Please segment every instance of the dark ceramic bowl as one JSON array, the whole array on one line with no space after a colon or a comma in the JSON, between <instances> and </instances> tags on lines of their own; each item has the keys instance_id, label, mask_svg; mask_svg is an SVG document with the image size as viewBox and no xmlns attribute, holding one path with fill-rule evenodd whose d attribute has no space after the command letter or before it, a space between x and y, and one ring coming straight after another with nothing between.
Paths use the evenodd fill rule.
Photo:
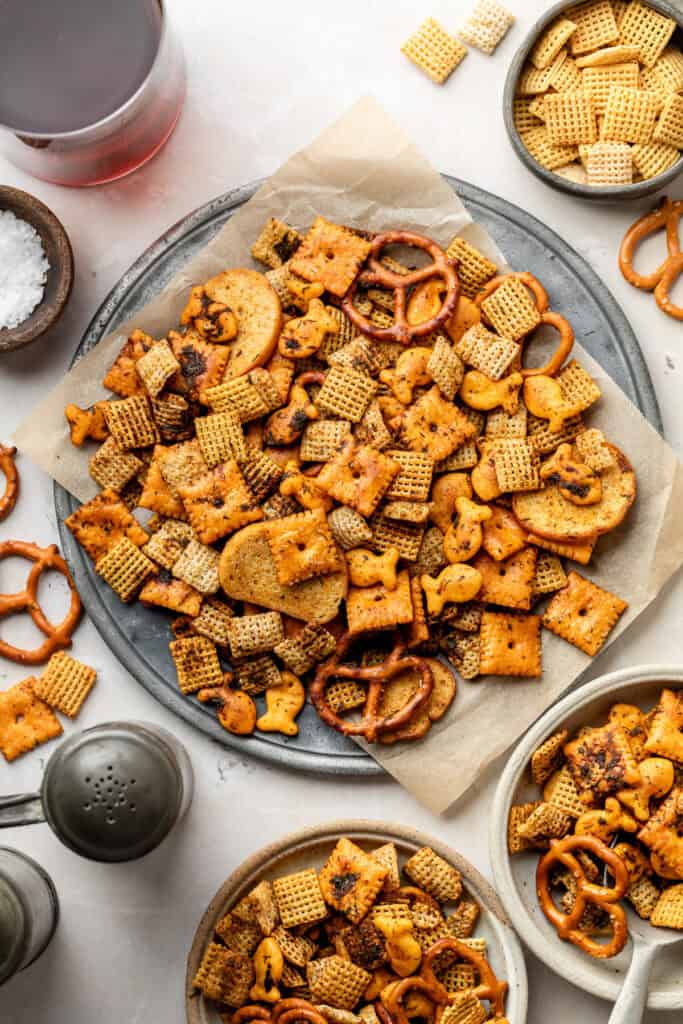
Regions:
<instances>
[{"instance_id":1,"label":"dark ceramic bowl","mask_svg":"<svg viewBox=\"0 0 683 1024\"><path fill-rule=\"evenodd\" d=\"M576 0L562 0L550 7L537 21L514 56L506 78L503 100L503 111L506 130L516 154L529 170L545 183L553 188L579 198L605 203L639 199L656 192L670 183L683 171L683 156L670 168L655 177L629 185L611 186L589 186L570 181L542 167L531 155L524 144L514 124L513 107L517 83L528 55L542 33L557 17L576 5ZM675 20L678 25L671 42L683 50L683 9L675 7L665 0L647 0L648 6Z\"/></svg>"},{"instance_id":2,"label":"dark ceramic bowl","mask_svg":"<svg viewBox=\"0 0 683 1024\"><path fill-rule=\"evenodd\" d=\"M0 186L0 211L10 210L18 218L31 224L40 237L50 268L47 274L43 299L30 316L15 328L0 328L0 353L17 349L34 341L59 319L68 300L72 288L74 271L72 249L64 227L47 206L26 192L8 187Z\"/></svg>"}]
</instances>

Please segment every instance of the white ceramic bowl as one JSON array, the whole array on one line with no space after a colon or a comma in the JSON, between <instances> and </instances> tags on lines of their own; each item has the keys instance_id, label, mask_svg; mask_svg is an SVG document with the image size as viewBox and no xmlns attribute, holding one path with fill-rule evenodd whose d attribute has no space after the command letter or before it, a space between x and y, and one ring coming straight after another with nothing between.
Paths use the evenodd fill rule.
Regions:
<instances>
[{"instance_id":1,"label":"white ceramic bowl","mask_svg":"<svg viewBox=\"0 0 683 1024\"><path fill-rule=\"evenodd\" d=\"M499 978L508 982L506 1013L511 1024L525 1024L527 1015L527 977L521 946L492 887L466 859L441 841L397 824L360 820L332 822L293 833L255 853L230 875L212 899L197 929L188 958L186 1008L188 1024L221 1024L216 1011L202 995L192 991L191 984L206 946L211 941L216 923L263 878L269 879L310 867L321 868L339 838L344 835L367 850L392 840L396 845L401 866L419 847L427 845L457 868L462 874L466 888L477 900L482 910L475 934L487 939L490 963Z\"/></svg>"},{"instance_id":2,"label":"white ceramic bowl","mask_svg":"<svg viewBox=\"0 0 683 1024\"><path fill-rule=\"evenodd\" d=\"M683 685L683 666L646 665L617 671L601 677L571 693L543 715L524 737L510 757L499 783L492 808L490 831L490 856L496 888L511 921L522 939L539 959L569 982L601 998L615 1002L631 959L631 940L618 956L607 960L595 960L559 937L538 906L535 887L535 873L539 853L530 852L510 857L507 846L507 823L511 805L538 799L539 789L531 782L527 771L532 753L546 739L562 727L575 731L582 725L603 724L611 705L617 702L633 703L647 709L654 705L663 686L679 690ZM648 1007L657 1010L683 1009L683 976L680 947L660 950L651 975Z\"/></svg>"}]
</instances>

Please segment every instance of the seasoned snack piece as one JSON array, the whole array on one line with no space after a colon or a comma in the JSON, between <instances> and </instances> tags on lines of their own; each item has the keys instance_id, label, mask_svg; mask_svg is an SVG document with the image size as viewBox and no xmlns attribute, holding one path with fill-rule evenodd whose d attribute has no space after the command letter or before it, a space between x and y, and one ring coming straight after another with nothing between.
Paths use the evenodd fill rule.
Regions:
<instances>
[{"instance_id":1,"label":"seasoned snack piece","mask_svg":"<svg viewBox=\"0 0 683 1024\"><path fill-rule=\"evenodd\" d=\"M650 923L655 926L683 930L683 883L666 888L659 897L658 901L651 914Z\"/></svg>"},{"instance_id":2,"label":"seasoned snack piece","mask_svg":"<svg viewBox=\"0 0 683 1024\"><path fill-rule=\"evenodd\" d=\"M519 345L510 339L500 337L487 329L479 323L474 325L467 330L457 344L456 351L465 364L472 366L483 373L491 380L496 381L500 380L520 353Z\"/></svg>"},{"instance_id":3,"label":"seasoned snack piece","mask_svg":"<svg viewBox=\"0 0 683 1024\"><path fill-rule=\"evenodd\" d=\"M399 552L397 548L390 548L379 556L366 549L358 548L347 553L347 563L351 585L358 587L367 587L381 582L389 591L395 589L397 584L397 566L399 559Z\"/></svg>"},{"instance_id":4,"label":"seasoned snack piece","mask_svg":"<svg viewBox=\"0 0 683 1024\"><path fill-rule=\"evenodd\" d=\"M282 927L289 928L314 924L327 916L327 912L318 878L315 871L311 869L306 869L297 873L277 878L273 883L273 891ZM297 958L292 961L303 967L311 960L310 947L303 948L296 946ZM290 944L289 950L282 950L292 960L293 948ZM274 937L278 940L279 928Z\"/></svg>"},{"instance_id":5,"label":"seasoned snack piece","mask_svg":"<svg viewBox=\"0 0 683 1024\"><path fill-rule=\"evenodd\" d=\"M542 673L541 657L541 617L533 615L510 614L486 611L482 615L480 669L482 675L502 675L534 678Z\"/></svg>"},{"instance_id":6,"label":"seasoned snack piece","mask_svg":"<svg viewBox=\"0 0 683 1024\"><path fill-rule=\"evenodd\" d=\"M352 283L370 250L370 243L350 230L335 224L320 216L314 222L290 262L291 271L308 281L320 282L324 289L339 298L343 297Z\"/></svg>"},{"instance_id":7,"label":"seasoned snack piece","mask_svg":"<svg viewBox=\"0 0 683 1024\"><path fill-rule=\"evenodd\" d=\"M274 687L282 685L282 675L274 660L269 655L262 655L258 657L251 657L242 662L236 660L234 664L235 678L241 689L246 693L252 696L258 695Z\"/></svg>"},{"instance_id":8,"label":"seasoned snack piece","mask_svg":"<svg viewBox=\"0 0 683 1024\"><path fill-rule=\"evenodd\" d=\"M342 445L339 450L323 468L317 478L318 485L340 503L355 509L360 515L367 516L372 514L394 479L400 473L400 464L393 460L389 454L382 453L360 444L350 437Z\"/></svg>"},{"instance_id":9,"label":"seasoned snack piece","mask_svg":"<svg viewBox=\"0 0 683 1024\"><path fill-rule=\"evenodd\" d=\"M211 942L205 951L201 963L192 983L193 988L199 990L208 998L236 1008L242 1006L247 1000L254 976L251 959L247 955L234 952L217 943Z\"/></svg>"},{"instance_id":10,"label":"seasoned snack piece","mask_svg":"<svg viewBox=\"0 0 683 1024\"><path fill-rule=\"evenodd\" d=\"M218 570L219 558L218 552L192 538L173 565L172 572L175 577L184 581L204 595L208 595L216 593L220 587Z\"/></svg>"},{"instance_id":11,"label":"seasoned snack piece","mask_svg":"<svg viewBox=\"0 0 683 1024\"><path fill-rule=\"evenodd\" d=\"M280 302L277 295L264 275L248 269L234 269L223 272L205 283L204 290L210 300L224 304L236 315L238 326L237 337L229 344L228 361L225 375L227 379L238 377L257 366L261 366L270 358L277 342L281 324L281 311Z\"/></svg>"},{"instance_id":12,"label":"seasoned snack piece","mask_svg":"<svg viewBox=\"0 0 683 1024\"><path fill-rule=\"evenodd\" d=\"M146 581L139 594L139 600L143 605L162 607L177 613L195 617L199 612L202 601L202 595L182 580L174 579L169 570L162 568L157 575L151 577Z\"/></svg>"},{"instance_id":13,"label":"seasoned snack piece","mask_svg":"<svg viewBox=\"0 0 683 1024\"><path fill-rule=\"evenodd\" d=\"M146 473L142 493L138 501L139 506L171 519L183 520L187 518L183 504L175 490L165 480L161 470L170 449L158 444L153 451L152 458Z\"/></svg>"},{"instance_id":14,"label":"seasoned snack piece","mask_svg":"<svg viewBox=\"0 0 683 1024\"><path fill-rule=\"evenodd\" d=\"M111 401L102 403L105 419L111 435L121 449L125 451L130 449L152 445L159 441L159 433L152 417L148 399L142 395L135 395L118 401Z\"/></svg>"},{"instance_id":15,"label":"seasoned snack piece","mask_svg":"<svg viewBox=\"0 0 683 1024\"><path fill-rule=\"evenodd\" d=\"M245 692L234 690L224 683L218 686L200 689L197 693L197 698L201 704L211 704L219 706L218 717L218 722L228 733L244 736L253 734L256 724L256 707L251 697Z\"/></svg>"},{"instance_id":16,"label":"seasoned snack piece","mask_svg":"<svg viewBox=\"0 0 683 1024\"><path fill-rule=\"evenodd\" d=\"M305 937L297 935L287 930L283 925L279 925L272 934L280 947L286 960L293 965L303 968L313 956L316 948L314 943Z\"/></svg>"},{"instance_id":17,"label":"seasoned snack piece","mask_svg":"<svg viewBox=\"0 0 683 1024\"><path fill-rule=\"evenodd\" d=\"M443 398L436 385L419 398L404 414L401 425L401 433L403 441L413 451L425 454L435 462L446 458L476 433L475 427L457 407Z\"/></svg>"},{"instance_id":18,"label":"seasoned snack piece","mask_svg":"<svg viewBox=\"0 0 683 1024\"><path fill-rule=\"evenodd\" d=\"M357 423L361 420L369 403L376 391L377 385L371 377L347 367L332 367L327 374L323 385L316 398L317 407L331 415Z\"/></svg>"},{"instance_id":19,"label":"seasoned snack piece","mask_svg":"<svg viewBox=\"0 0 683 1024\"><path fill-rule=\"evenodd\" d=\"M463 364L461 359L447 339L440 335L436 341L429 357L426 368L431 378L445 398L452 401L462 381L464 370Z\"/></svg>"},{"instance_id":20,"label":"seasoned snack piece","mask_svg":"<svg viewBox=\"0 0 683 1024\"><path fill-rule=\"evenodd\" d=\"M130 335L103 380L103 386L121 396L126 397L143 392L144 388L136 370L136 365L139 360L154 345L154 339L143 331L136 329Z\"/></svg>"},{"instance_id":21,"label":"seasoned snack piece","mask_svg":"<svg viewBox=\"0 0 683 1024\"><path fill-rule=\"evenodd\" d=\"M356 1005L371 979L371 975L360 967L336 954L311 961L306 965L306 973L312 999L319 1003L324 1003L342 1009L350 1010Z\"/></svg>"},{"instance_id":22,"label":"seasoned snack piece","mask_svg":"<svg viewBox=\"0 0 683 1024\"><path fill-rule=\"evenodd\" d=\"M638 838L651 851L650 858L652 866L657 874L666 879L677 880L683 879L683 845L681 841L681 832L683 825L683 792L678 785L670 793L638 834Z\"/></svg>"},{"instance_id":23,"label":"seasoned snack piece","mask_svg":"<svg viewBox=\"0 0 683 1024\"><path fill-rule=\"evenodd\" d=\"M385 453L391 460L399 464L400 471L393 480L385 495L387 499L396 500L419 501L428 501L434 467L434 461L430 454L423 452L392 450Z\"/></svg>"},{"instance_id":24,"label":"seasoned snack piece","mask_svg":"<svg viewBox=\"0 0 683 1024\"><path fill-rule=\"evenodd\" d=\"M572 817L577 818L584 813L586 806L581 800L580 795L569 768L565 765L553 774L544 787L543 792L544 800L556 806Z\"/></svg>"},{"instance_id":25,"label":"seasoned snack piece","mask_svg":"<svg viewBox=\"0 0 683 1024\"><path fill-rule=\"evenodd\" d=\"M235 616L230 619L228 628L230 649L233 657L240 658L273 650L278 643L284 639L284 635L281 615L277 612L267 612L262 614Z\"/></svg>"},{"instance_id":26,"label":"seasoned snack piece","mask_svg":"<svg viewBox=\"0 0 683 1024\"><path fill-rule=\"evenodd\" d=\"M283 469L272 457L248 444L245 457L240 462L240 467L245 483L256 504L260 504L263 500L271 494L278 485L283 475Z\"/></svg>"},{"instance_id":27,"label":"seasoned snack piece","mask_svg":"<svg viewBox=\"0 0 683 1024\"><path fill-rule=\"evenodd\" d=\"M646 752L671 759L679 764L683 764L683 694L664 688L660 695L659 702L655 709L649 724L647 738L644 748Z\"/></svg>"},{"instance_id":28,"label":"seasoned snack piece","mask_svg":"<svg viewBox=\"0 0 683 1024\"><path fill-rule=\"evenodd\" d=\"M496 274L497 266L472 245L463 238L456 236L450 243L446 251L447 258L458 261L458 274L463 295L468 298L474 298L482 286Z\"/></svg>"},{"instance_id":29,"label":"seasoned snack piece","mask_svg":"<svg viewBox=\"0 0 683 1024\"><path fill-rule=\"evenodd\" d=\"M510 275L501 278L501 282L481 303L481 309L487 320L501 337L517 341L538 326L541 321L541 314L537 305L530 296L520 277Z\"/></svg>"},{"instance_id":30,"label":"seasoned snack piece","mask_svg":"<svg viewBox=\"0 0 683 1024\"><path fill-rule=\"evenodd\" d=\"M425 594L428 614L435 617L440 616L446 604L451 603L462 603L470 601L479 594L482 583L482 577L480 572L472 566L465 564L457 563L446 566L436 579L426 575L420 577L422 588Z\"/></svg>"},{"instance_id":31,"label":"seasoned snack piece","mask_svg":"<svg viewBox=\"0 0 683 1024\"><path fill-rule=\"evenodd\" d=\"M285 586L301 582L315 576L321 576L344 570L343 558L335 543L323 509L316 509L273 521L267 530L267 539L279 582Z\"/></svg>"},{"instance_id":32,"label":"seasoned snack piece","mask_svg":"<svg viewBox=\"0 0 683 1024\"><path fill-rule=\"evenodd\" d=\"M182 553L192 539L197 539L194 531L190 525L184 522L171 519L167 519L150 537L146 537L147 542L144 546L143 551L152 561L166 569L171 570ZM135 543L135 537L131 538Z\"/></svg>"},{"instance_id":33,"label":"seasoned snack piece","mask_svg":"<svg viewBox=\"0 0 683 1024\"><path fill-rule=\"evenodd\" d=\"M371 586L351 587L346 598L346 614L350 633L354 635L365 632L383 629L402 624L410 623L413 618L413 609L408 572L404 570L398 574L396 584L391 590L381 583Z\"/></svg>"},{"instance_id":34,"label":"seasoned snack piece","mask_svg":"<svg viewBox=\"0 0 683 1024\"><path fill-rule=\"evenodd\" d=\"M9 763L38 745L62 734L63 729L48 705L37 696L34 687L36 681L32 678L28 678L0 693L0 750Z\"/></svg>"},{"instance_id":35,"label":"seasoned snack piece","mask_svg":"<svg viewBox=\"0 0 683 1024\"><path fill-rule=\"evenodd\" d=\"M148 534L131 514L115 491L108 487L90 501L82 505L66 519L65 523L79 543L94 561L107 552L121 537L125 536L139 547L148 541Z\"/></svg>"},{"instance_id":36,"label":"seasoned snack piece","mask_svg":"<svg viewBox=\"0 0 683 1024\"><path fill-rule=\"evenodd\" d=\"M541 491L513 495L513 510L521 525L528 531L551 540L566 541L585 541L615 528L624 518L635 499L636 491L635 475L627 459L618 449L609 445L616 463L601 474L602 498L597 504L586 506L575 506L563 498L557 485L552 484Z\"/></svg>"},{"instance_id":37,"label":"seasoned snack piece","mask_svg":"<svg viewBox=\"0 0 683 1024\"><path fill-rule=\"evenodd\" d=\"M263 511L254 504L253 498L245 483L237 462L231 460L213 468L210 472L201 476L192 484L179 486L178 490L191 524L200 542L210 544L244 526L263 518Z\"/></svg>"},{"instance_id":38,"label":"seasoned snack piece","mask_svg":"<svg viewBox=\"0 0 683 1024\"><path fill-rule=\"evenodd\" d=\"M337 542L345 551L361 546L372 539L372 531L364 519L355 510L342 505L334 509L328 516L328 523Z\"/></svg>"},{"instance_id":39,"label":"seasoned snack piece","mask_svg":"<svg viewBox=\"0 0 683 1024\"><path fill-rule=\"evenodd\" d=\"M369 855L348 839L342 836L319 873L320 890L326 903L347 916L353 923L358 924L365 915L381 890L387 875L387 868Z\"/></svg>"},{"instance_id":40,"label":"seasoned snack piece","mask_svg":"<svg viewBox=\"0 0 683 1024\"><path fill-rule=\"evenodd\" d=\"M428 847L423 847L404 864L404 870L414 883L441 902L457 902L462 892L462 878L459 871L452 866Z\"/></svg>"},{"instance_id":41,"label":"seasoned snack piece","mask_svg":"<svg viewBox=\"0 0 683 1024\"><path fill-rule=\"evenodd\" d=\"M247 454L243 432L238 414L231 411L196 418L194 422L197 439L205 464L210 468L234 458L240 460L245 458Z\"/></svg>"},{"instance_id":42,"label":"seasoned snack piece","mask_svg":"<svg viewBox=\"0 0 683 1024\"><path fill-rule=\"evenodd\" d=\"M280 267L287 263L300 245L302 238L300 234L292 227L275 218L268 218L261 232L251 248L251 253L254 259L272 269Z\"/></svg>"},{"instance_id":43,"label":"seasoned snack piece","mask_svg":"<svg viewBox=\"0 0 683 1024\"><path fill-rule=\"evenodd\" d=\"M582 735L565 745L564 752L570 771L578 789L581 799L585 806L595 806L603 799L626 787L638 784L640 778L625 730L618 723L612 722L598 728L587 729Z\"/></svg>"},{"instance_id":44,"label":"seasoned snack piece","mask_svg":"<svg viewBox=\"0 0 683 1024\"><path fill-rule=\"evenodd\" d=\"M352 710L365 705L367 693L364 687L352 681L337 681L328 686L326 693L326 700L333 712L337 714Z\"/></svg>"},{"instance_id":45,"label":"seasoned snack piece","mask_svg":"<svg viewBox=\"0 0 683 1024\"><path fill-rule=\"evenodd\" d=\"M338 449L348 438L351 428L349 421L341 420L323 420L308 423L301 438L300 455L302 461L325 462L333 458Z\"/></svg>"},{"instance_id":46,"label":"seasoned snack piece","mask_svg":"<svg viewBox=\"0 0 683 1024\"><path fill-rule=\"evenodd\" d=\"M529 849L533 844L532 840L524 836L521 830L534 811L542 805L540 800L519 805L513 805L510 809L507 828L507 840L508 850L511 855L515 855Z\"/></svg>"},{"instance_id":47,"label":"seasoned snack piece","mask_svg":"<svg viewBox=\"0 0 683 1024\"><path fill-rule=\"evenodd\" d=\"M147 577L153 574L155 570L154 563L144 555L136 545L131 542L127 536L123 536L104 554L95 562L95 570L112 588L123 602L127 603L134 599Z\"/></svg>"},{"instance_id":48,"label":"seasoned snack piece","mask_svg":"<svg viewBox=\"0 0 683 1024\"><path fill-rule=\"evenodd\" d=\"M574 572L569 572L567 586L555 594L543 616L543 625L552 632L578 647L592 657L601 649L618 619L629 605L624 601Z\"/></svg>"},{"instance_id":49,"label":"seasoned snack piece","mask_svg":"<svg viewBox=\"0 0 683 1024\"><path fill-rule=\"evenodd\" d=\"M552 554L540 551L537 558L535 574L533 582L533 596L536 598L549 593L554 593L567 585L567 577L561 562L559 558Z\"/></svg>"},{"instance_id":50,"label":"seasoned snack piece","mask_svg":"<svg viewBox=\"0 0 683 1024\"><path fill-rule=\"evenodd\" d=\"M418 29L401 47L401 52L429 76L436 84L443 84L466 56L468 51L458 40L448 34L434 18L427 18Z\"/></svg>"},{"instance_id":51,"label":"seasoned snack piece","mask_svg":"<svg viewBox=\"0 0 683 1024\"><path fill-rule=\"evenodd\" d=\"M137 476L143 468L143 462L131 452L124 451L112 437L108 437L89 461L89 472L92 477L101 488L119 492L123 487Z\"/></svg>"},{"instance_id":52,"label":"seasoned snack piece","mask_svg":"<svg viewBox=\"0 0 683 1024\"><path fill-rule=\"evenodd\" d=\"M180 364L173 354L167 340L163 340L154 343L151 347L136 363L136 371L142 382L150 398L156 398L170 378L180 369Z\"/></svg>"},{"instance_id":53,"label":"seasoned snack piece","mask_svg":"<svg viewBox=\"0 0 683 1024\"><path fill-rule=\"evenodd\" d=\"M281 355L294 360L303 360L316 356L327 336L339 333L339 322L329 312L327 307L317 298L312 298L309 302L306 312L300 317L290 319L284 326L279 337L278 348Z\"/></svg>"},{"instance_id":54,"label":"seasoned snack piece","mask_svg":"<svg viewBox=\"0 0 683 1024\"><path fill-rule=\"evenodd\" d=\"M527 611L531 608L537 555L535 549L528 547L502 561L495 561L486 553L480 551L471 564L481 575L481 588L477 595L480 601L504 607Z\"/></svg>"},{"instance_id":55,"label":"seasoned snack piece","mask_svg":"<svg viewBox=\"0 0 683 1024\"><path fill-rule=\"evenodd\" d=\"M254 922L244 922L237 919L232 913L227 913L217 924L215 928L216 933L231 951L249 956L254 952L262 936L258 925Z\"/></svg>"},{"instance_id":56,"label":"seasoned snack piece","mask_svg":"<svg viewBox=\"0 0 683 1024\"><path fill-rule=\"evenodd\" d=\"M96 403L87 409L82 409L74 404L68 404L64 410L66 419L69 424L71 442L75 447L80 447L89 439L100 441L105 441L109 433L101 403ZM10 450L4 449L5 453ZM16 452L15 448L12 453Z\"/></svg>"},{"instance_id":57,"label":"seasoned snack piece","mask_svg":"<svg viewBox=\"0 0 683 1024\"><path fill-rule=\"evenodd\" d=\"M502 561L521 551L527 544L527 536L511 511L501 506L490 505L491 516L482 525L483 536L482 545L487 554L497 562Z\"/></svg>"},{"instance_id":58,"label":"seasoned snack piece","mask_svg":"<svg viewBox=\"0 0 683 1024\"><path fill-rule=\"evenodd\" d=\"M171 641L169 648L177 670L179 689L186 694L194 693L203 688L216 687L222 685L223 675L218 659L215 645L203 636L194 636Z\"/></svg>"},{"instance_id":59,"label":"seasoned snack piece","mask_svg":"<svg viewBox=\"0 0 683 1024\"><path fill-rule=\"evenodd\" d=\"M97 675L96 670L71 657L64 652L60 651L52 655L43 673L33 683L34 694L49 706L71 718L76 718L84 702L94 685Z\"/></svg>"}]
</instances>

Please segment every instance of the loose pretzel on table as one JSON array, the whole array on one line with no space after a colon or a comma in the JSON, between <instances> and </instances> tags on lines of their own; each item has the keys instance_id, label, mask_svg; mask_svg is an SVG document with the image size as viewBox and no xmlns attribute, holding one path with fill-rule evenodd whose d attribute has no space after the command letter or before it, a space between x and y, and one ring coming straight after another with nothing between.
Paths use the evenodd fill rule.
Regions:
<instances>
[{"instance_id":1,"label":"loose pretzel on table","mask_svg":"<svg viewBox=\"0 0 683 1024\"><path fill-rule=\"evenodd\" d=\"M316 675L309 689L311 701L324 722L345 735L363 735L369 743L376 741L378 734L402 727L425 705L431 695L434 683L433 674L426 660L409 654L404 656L405 644L398 635L393 649L383 664L366 667L339 664L356 637L347 632L339 639L335 653L318 667ZM328 702L325 691L329 681L335 678L351 679L369 684L362 719L357 722L347 721L333 711ZM419 685L416 692L403 708L388 716L378 715L384 684L406 670L415 670L419 676Z\"/></svg>"},{"instance_id":2,"label":"loose pretzel on table","mask_svg":"<svg viewBox=\"0 0 683 1024\"><path fill-rule=\"evenodd\" d=\"M373 240L368 259L368 268L360 273L349 289L342 303L342 310L362 333L377 340L398 342L407 346L416 338L428 335L445 323L455 311L460 293L460 285L454 262L449 259L443 249L427 237L408 231L392 231L377 235ZM446 285L446 294L439 312L429 319L417 324L409 324L406 312L406 302L408 289L434 277L441 278ZM353 301L359 285L364 287L381 286L392 290L394 294L394 322L391 327L380 328L365 318L354 305ZM422 249L432 257L432 263L404 275L391 271L380 262L379 257L384 247L400 244Z\"/></svg>"},{"instance_id":3,"label":"loose pretzel on table","mask_svg":"<svg viewBox=\"0 0 683 1024\"><path fill-rule=\"evenodd\" d=\"M3 494L0 498L0 521L4 520L12 511L17 501L19 490L19 475L15 463L16 447L10 447L0 444L0 469L5 477L5 489Z\"/></svg>"},{"instance_id":4,"label":"loose pretzel on table","mask_svg":"<svg viewBox=\"0 0 683 1024\"><path fill-rule=\"evenodd\" d=\"M593 957L603 959L613 957L622 950L627 940L628 934L625 911L619 904L629 885L628 871L623 860L601 840L591 835L570 835L562 839L551 839L550 849L539 861L536 874L536 884L539 903L545 915L557 931L560 938L569 941ZM551 894L550 873L558 861L572 873L576 886L575 902L571 912L566 914L558 909ZM612 937L609 943L601 944L579 929L579 925L588 902L595 904L609 915L612 927ZM589 882L582 866L572 852L577 849L592 853L605 863L614 879L614 886L610 887Z\"/></svg>"},{"instance_id":5,"label":"loose pretzel on table","mask_svg":"<svg viewBox=\"0 0 683 1024\"><path fill-rule=\"evenodd\" d=\"M81 616L82 606L75 584L68 567L54 544L44 548L30 542L9 540L0 543L0 561L9 557L18 556L34 563L29 572L25 590L12 594L0 594L0 619L23 611L27 611L34 623L46 638L40 646L32 650L21 649L0 639L0 656L24 665L36 665L47 661L54 652L70 646L72 634ZM41 576L45 571L58 571L64 576L71 594L70 607L63 621L56 626L45 616L38 599L38 588Z\"/></svg>"},{"instance_id":6,"label":"loose pretzel on table","mask_svg":"<svg viewBox=\"0 0 683 1024\"><path fill-rule=\"evenodd\" d=\"M683 320L683 307L674 304L669 297L670 290L676 280L683 272L683 259L679 235L679 222L683 214L683 200L673 201L667 197L663 197L660 207L640 218L629 228L621 244L619 255L619 266L623 276L630 284L642 290L653 292L658 306L666 314L675 319ZM641 241L663 227L666 231L667 257L656 270L649 274L640 274L633 268L633 258L637 247Z\"/></svg>"}]
</instances>

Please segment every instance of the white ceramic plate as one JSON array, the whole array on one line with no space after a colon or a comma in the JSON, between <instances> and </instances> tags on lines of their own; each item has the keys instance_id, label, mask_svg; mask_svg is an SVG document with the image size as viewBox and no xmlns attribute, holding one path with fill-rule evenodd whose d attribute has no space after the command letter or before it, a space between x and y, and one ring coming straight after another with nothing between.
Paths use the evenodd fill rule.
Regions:
<instances>
[{"instance_id":1,"label":"white ceramic plate","mask_svg":"<svg viewBox=\"0 0 683 1024\"><path fill-rule=\"evenodd\" d=\"M664 685L676 690L683 686L683 666L650 665L620 670L604 676L571 693L542 716L523 738L509 760L497 788L492 811L490 833L490 854L495 884L508 915L522 939L540 960L568 981L597 996L612 1001L616 1000L631 957L632 946L630 940L619 956L606 960L595 960L569 943L561 941L539 907L535 889L535 873L539 855L532 852L510 857L507 847L507 823L511 805L539 799L539 788L530 782L527 770L533 751L547 738L563 726L573 732L582 725L602 725L611 704L622 701L648 709L656 703L658 694ZM680 947L660 950L652 972L648 1002L650 1009L671 1010L683 1008L683 976Z\"/></svg>"},{"instance_id":2,"label":"white ceramic plate","mask_svg":"<svg viewBox=\"0 0 683 1024\"><path fill-rule=\"evenodd\" d=\"M341 836L347 836L363 848L370 849L389 841L396 843L401 866L419 847L427 845L461 871L467 889L477 900L482 910L475 934L487 939L489 961L497 976L509 984L506 1011L510 1024L525 1024L527 1013L527 977L521 947L499 900L491 886L469 862L441 841L399 825L363 820L338 821L289 834L278 842L264 848L247 859L223 884L210 903L197 929L187 961L186 1004L188 1024L220 1024L219 1018L211 1003L200 994L192 991L191 984L204 951L211 940L216 923L263 878L269 879L309 867L320 868Z\"/></svg>"}]
</instances>

